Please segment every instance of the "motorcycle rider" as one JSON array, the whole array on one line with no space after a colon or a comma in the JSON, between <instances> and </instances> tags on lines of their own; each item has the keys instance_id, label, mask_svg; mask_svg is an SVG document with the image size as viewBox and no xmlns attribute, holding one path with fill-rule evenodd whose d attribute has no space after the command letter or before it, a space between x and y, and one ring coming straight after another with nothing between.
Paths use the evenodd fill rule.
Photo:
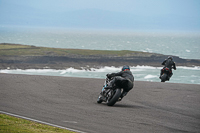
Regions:
<instances>
[{"instance_id":1,"label":"motorcycle rider","mask_svg":"<svg viewBox=\"0 0 200 133\"><path fill-rule=\"evenodd\" d=\"M170 77L171 79L172 74L173 75L172 71L172 67L175 71L176 69L176 65L174 61L172 56L170 56L162 62L162 65L164 65L163 69L161 69L160 76L159 78L161 78L161 76L163 73L163 71L162 70L167 67L168 69L169 67L170 73L168 76L169 77L168 79L168 81Z\"/></svg>"},{"instance_id":2,"label":"motorcycle rider","mask_svg":"<svg viewBox=\"0 0 200 133\"><path fill-rule=\"evenodd\" d=\"M124 65L126 66L123 66L121 71L116 73L107 74L106 76L110 79L113 78L113 79L107 87L104 87L104 88L101 93L102 95L106 90L107 89L111 89L117 87L123 88L123 91L120 97L119 101L121 101L124 96L126 96L129 91L133 88L134 84L134 77L131 71L130 72L130 67L128 65Z\"/></svg>"}]
</instances>

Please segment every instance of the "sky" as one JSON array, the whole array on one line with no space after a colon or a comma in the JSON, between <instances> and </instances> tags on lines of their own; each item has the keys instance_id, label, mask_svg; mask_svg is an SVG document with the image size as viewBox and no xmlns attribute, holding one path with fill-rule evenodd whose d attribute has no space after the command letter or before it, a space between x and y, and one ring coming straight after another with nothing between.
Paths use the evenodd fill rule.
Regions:
<instances>
[{"instance_id":1,"label":"sky","mask_svg":"<svg viewBox=\"0 0 200 133\"><path fill-rule=\"evenodd\" d=\"M39 26L75 28L114 29L139 30L169 30L192 31L200 31L200 0L123 0L72 0L29 0L0 0L0 25L10 25L33 26Z\"/></svg>"}]
</instances>

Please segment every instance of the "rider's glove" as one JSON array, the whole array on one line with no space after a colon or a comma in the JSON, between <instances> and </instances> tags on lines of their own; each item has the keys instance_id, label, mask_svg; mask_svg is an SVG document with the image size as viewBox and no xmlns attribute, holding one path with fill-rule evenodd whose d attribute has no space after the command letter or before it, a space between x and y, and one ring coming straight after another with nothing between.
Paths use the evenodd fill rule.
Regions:
<instances>
[{"instance_id":1,"label":"rider's glove","mask_svg":"<svg viewBox=\"0 0 200 133\"><path fill-rule=\"evenodd\" d=\"M110 80L111 76L110 74L105 75L108 77L106 78L109 78Z\"/></svg>"}]
</instances>

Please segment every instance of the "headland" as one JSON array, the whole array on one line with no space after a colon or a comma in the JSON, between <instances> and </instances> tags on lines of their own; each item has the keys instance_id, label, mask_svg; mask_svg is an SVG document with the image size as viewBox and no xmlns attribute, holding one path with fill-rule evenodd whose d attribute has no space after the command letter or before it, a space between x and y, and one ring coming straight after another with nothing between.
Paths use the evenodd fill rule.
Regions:
<instances>
[{"instance_id":1,"label":"headland","mask_svg":"<svg viewBox=\"0 0 200 133\"><path fill-rule=\"evenodd\" d=\"M124 50L120 51L108 50L99 50L77 49L65 49L57 48L39 47L28 45L15 44L5 43L0 43L0 69L43 69L47 68L54 69L65 69L71 67L78 69L87 68L100 68L106 66L111 66L120 67L126 64L131 66L144 65L148 66L161 67L161 63L170 55L165 55L161 54L144 52ZM200 60L194 59L182 59L177 56L173 56L177 66L200 66Z\"/></svg>"}]
</instances>

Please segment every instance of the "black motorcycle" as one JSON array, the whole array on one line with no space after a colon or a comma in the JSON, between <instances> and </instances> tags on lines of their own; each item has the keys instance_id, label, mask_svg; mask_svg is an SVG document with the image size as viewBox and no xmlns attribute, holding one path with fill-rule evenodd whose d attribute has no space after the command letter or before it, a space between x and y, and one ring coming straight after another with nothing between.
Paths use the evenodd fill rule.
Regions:
<instances>
[{"instance_id":1,"label":"black motorcycle","mask_svg":"<svg viewBox=\"0 0 200 133\"><path fill-rule=\"evenodd\" d=\"M122 93L123 89L122 88L112 87L114 88L104 90L104 92L103 89L99 96L97 102L98 103L107 102L105 103L109 106L113 106L117 101L120 101L120 97ZM113 79L106 78L103 88L104 89L104 87L108 86L109 84L112 80Z\"/></svg>"},{"instance_id":2,"label":"black motorcycle","mask_svg":"<svg viewBox=\"0 0 200 133\"><path fill-rule=\"evenodd\" d=\"M171 72L169 68L166 67L162 69L162 74L160 78L161 80L161 82L169 81L169 80L171 76L170 77L171 73Z\"/></svg>"}]
</instances>

